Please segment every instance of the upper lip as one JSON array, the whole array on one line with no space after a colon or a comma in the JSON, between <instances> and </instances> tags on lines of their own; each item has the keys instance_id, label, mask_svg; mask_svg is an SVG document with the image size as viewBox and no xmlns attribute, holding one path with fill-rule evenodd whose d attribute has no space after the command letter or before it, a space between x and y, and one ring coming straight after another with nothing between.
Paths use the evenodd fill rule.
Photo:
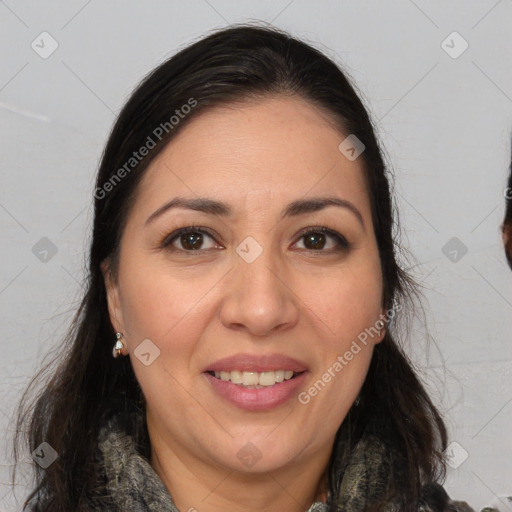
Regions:
<instances>
[{"instance_id":1,"label":"upper lip","mask_svg":"<svg viewBox=\"0 0 512 512\"><path fill-rule=\"evenodd\" d=\"M302 372L307 370L306 365L298 360L282 354L254 354L242 353L220 359L206 367L202 372L227 371L235 371L233 370L258 372L282 370L290 370L296 372Z\"/></svg>"}]
</instances>

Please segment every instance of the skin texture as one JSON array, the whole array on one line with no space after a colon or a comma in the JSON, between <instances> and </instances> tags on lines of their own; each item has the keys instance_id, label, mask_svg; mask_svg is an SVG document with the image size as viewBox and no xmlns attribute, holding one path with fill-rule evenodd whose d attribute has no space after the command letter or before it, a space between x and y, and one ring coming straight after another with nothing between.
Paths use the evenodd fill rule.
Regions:
<instances>
[{"instance_id":1,"label":"skin texture","mask_svg":"<svg viewBox=\"0 0 512 512\"><path fill-rule=\"evenodd\" d=\"M256 412L239 409L216 394L202 371L211 363L233 354L284 354L303 361L309 369L302 392L316 382L350 346L364 329L374 325L381 315L382 277L361 160L349 161L337 148L344 138L325 114L301 98L278 96L217 108L200 114L187 125L149 167L141 183L122 238L117 280L109 279L108 266L104 267L111 321L116 330L124 333L125 348L147 401L147 420L152 449L151 463L181 511L305 511L325 485L325 473L336 432L358 394L366 376L374 345L381 341L385 331L369 339L367 344L306 406L294 398L274 409ZM191 198L207 197L228 203L235 213L230 218L180 208L168 211L145 227L146 218L175 196ZM361 213L364 227L349 209L331 206L317 212L281 219L280 211L293 200L333 195L351 202ZM203 235L202 250L186 250L178 237L166 249L160 246L163 239L177 229L195 224L211 228L217 236ZM315 225L327 227L346 237L352 248L337 250L336 238L316 232L317 249L299 231ZM160 349L160 356L147 367L134 356L134 350L147 337ZM254 262L248 264L235 250L247 236L253 237L264 250ZM261 458L249 469L236 454L249 442L258 448Z\"/></svg>"},{"instance_id":2,"label":"skin texture","mask_svg":"<svg viewBox=\"0 0 512 512\"><path fill-rule=\"evenodd\" d=\"M502 237L506 255L509 265L512 270L512 223L504 223L502 226Z\"/></svg>"}]
</instances>

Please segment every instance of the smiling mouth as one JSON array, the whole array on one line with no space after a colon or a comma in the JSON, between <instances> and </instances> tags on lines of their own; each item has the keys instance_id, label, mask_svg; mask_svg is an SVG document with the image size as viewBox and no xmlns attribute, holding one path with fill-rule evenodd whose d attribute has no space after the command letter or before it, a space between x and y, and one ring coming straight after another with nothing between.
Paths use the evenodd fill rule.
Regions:
<instances>
[{"instance_id":1,"label":"smiling mouth","mask_svg":"<svg viewBox=\"0 0 512 512\"><path fill-rule=\"evenodd\" d=\"M283 370L259 372L232 370L234 371L211 371L205 372L222 381L228 381L239 386L249 389L259 389L273 386L292 379L304 372L296 372L289 370Z\"/></svg>"}]
</instances>

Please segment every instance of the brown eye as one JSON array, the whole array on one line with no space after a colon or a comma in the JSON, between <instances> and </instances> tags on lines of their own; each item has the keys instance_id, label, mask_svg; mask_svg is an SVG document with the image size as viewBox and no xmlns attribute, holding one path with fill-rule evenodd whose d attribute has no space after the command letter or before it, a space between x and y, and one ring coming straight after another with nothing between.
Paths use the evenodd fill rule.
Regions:
<instances>
[{"instance_id":1,"label":"brown eye","mask_svg":"<svg viewBox=\"0 0 512 512\"><path fill-rule=\"evenodd\" d=\"M307 249L324 249L326 242L326 238L325 234L321 233L311 233L304 236L305 245Z\"/></svg>"},{"instance_id":2,"label":"brown eye","mask_svg":"<svg viewBox=\"0 0 512 512\"><path fill-rule=\"evenodd\" d=\"M221 246L215 246L215 236L209 228L198 226L190 226L179 229L168 235L160 245L160 247L171 251L192 252L207 251ZM299 239L304 239L304 250L320 253L328 253L350 249L350 244L343 235L324 227L315 227L313 228L307 228L301 232ZM212 240L209 247L203 247L208 239Z\"/></svg>"},{"instance_id":3,"label":"brown eye","mask_svg":"<svg viewBox=\"0 0 512 512\"><path fill-rule=\"evenodd\" d=\"M203 241L203 237L202 233L188 233L180 235L180 242L185 249L196 250L200 249Z\"/></svg>"},{"instance_id":4,"label":"brown eye","mask_svg":"<svg viewBox=\"0 0 512 512\"><path fill-rule=\"evenodd\" d=\"M319 252L327 252L345 250L351 247L345 237L338 233L327 228L321 227L317 227L315 228L308 228L304 231L302 231L300 236L304 241L304 249ZM329 242L329 238L335 243L331 242L331 246L324 250Z\"/></svg>"},{"instance_id":5,"label":"brown eye","mask_svg":"<svg viewBox=\"0 0 512 512\"><path fill-rule=\"evenodd\" d=\"M214 241L214 237L212 232L208 228L202 227L189 226L175 231L165 238L160 247L173 251L173 250L186 252L199 251L205 251L214 248L215 244L210 244L210 247L204 247L205 242L205 238Z\"/></svg>"}]
</instances>

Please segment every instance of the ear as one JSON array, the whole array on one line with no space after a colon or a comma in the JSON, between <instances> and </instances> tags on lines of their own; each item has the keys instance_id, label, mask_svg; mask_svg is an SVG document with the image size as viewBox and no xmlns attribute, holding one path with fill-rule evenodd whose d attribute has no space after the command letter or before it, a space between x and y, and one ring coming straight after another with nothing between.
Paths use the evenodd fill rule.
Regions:
<instances>
[{"instance_id":1,"label":"ear","mask_svg":"<svg viewBox=\"0 0 512 512\"><path fill-rule=\"evenodd\" d=\"M112 325L115 332L125 332L120 299L119 287L116 279L114 279L111 268L111 263L109 258L102 261L100 267L103 274L106 292L109 316Z\"/></svg>"}]
</instances>

